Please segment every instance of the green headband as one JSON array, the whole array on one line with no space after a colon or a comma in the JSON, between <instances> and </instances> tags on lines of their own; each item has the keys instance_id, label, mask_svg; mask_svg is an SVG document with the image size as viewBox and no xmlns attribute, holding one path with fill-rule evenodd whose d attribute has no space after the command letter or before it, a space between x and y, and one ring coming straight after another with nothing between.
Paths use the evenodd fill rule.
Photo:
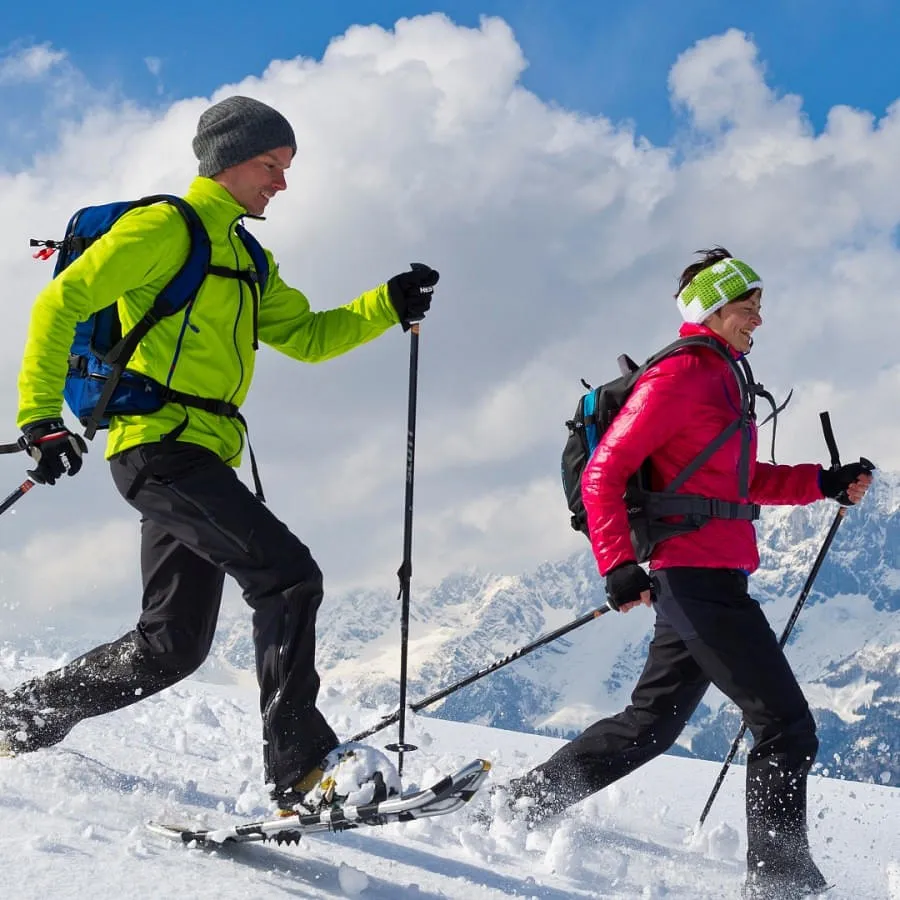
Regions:
<instances>
[{"instance_id":1,"label":"green headband","mask_svg":"<svg viewBox=\"0 0 900 900\"><path fill-rule=\"evenodd\" d=\"M759 275L748 265L739 259L727 258L711 265L698 272L678 295L677 302L679 310L684 320L691 323L701 323L720 308L750 291L757 288L762 289L763 283Z\"/></svg>"}]
</instances>

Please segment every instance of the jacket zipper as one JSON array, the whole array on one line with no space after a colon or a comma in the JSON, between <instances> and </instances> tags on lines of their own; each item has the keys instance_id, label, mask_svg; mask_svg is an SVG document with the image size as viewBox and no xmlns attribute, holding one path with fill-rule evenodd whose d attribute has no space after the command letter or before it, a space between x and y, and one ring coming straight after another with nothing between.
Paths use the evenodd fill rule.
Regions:
<instances>
[{"instance_id":1,"label":"jacket zipper","mask_svg":"<svg viewBox=\"0 0 900 900\"><path fill-rule=\"evenodd\" d=\"M238 307L234 322L233 333L233 341L240 372L240 376L237 384L229 398L232 403L243 383L245 371L244 363L240 351L238 339L238 332L244 303L243 292L243 281L236 278L239 290L239 298ZM228 234L229 242L234 256L235 270L240 271L240 256L234 244L234 229L241 217L237 216L230 224Z\"/></svg>"},{"instance_id":2,"label":"jacket zipper","mask_svg":"<svg viewBox=\"0 0 900 900\"><path fill-rule=\"evenodd\" d=\"M176 344L172 359L166 379L166 386L171 388L171 383L181 351L185 333L189 326L195 333L199 333L199 329L190 322L190 316L193 306L196 301L196 297L186 307L182 324Z\"/></svg>"}]
</instances>

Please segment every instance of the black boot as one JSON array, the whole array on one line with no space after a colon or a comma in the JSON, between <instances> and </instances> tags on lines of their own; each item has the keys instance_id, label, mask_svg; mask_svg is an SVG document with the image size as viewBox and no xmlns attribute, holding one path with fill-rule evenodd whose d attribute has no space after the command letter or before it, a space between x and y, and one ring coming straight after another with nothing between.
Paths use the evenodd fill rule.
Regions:
<instances>
[{"instance_id":1,"label":"black boot","mask_svg":"<svg viewBox=\"0 0 900 900\"><path fill-rule=\"evenodd\" d=\"M828 890L830 886L808 853L802 860L798 860L794 871L788 876L765 872L764 868L748 874L742 892L743 900L801 900L818 895Z\"/></svg>"},{"instance_id":2,"label":"black boot","mask_svg":"<svg viewBox=\"0 0 900 900\"><path fill-rule=\"evenodd\" d=\"M161 669L155 660L140 650L135 640L136 634L132 632L111 643L99 646L61 668L22 684L10 692L0 692L0 752L22 753L52 746L62 740L81 719L100 715L127 706L180 680L187 672L167 672Z\"/></svg>"},{"instance_id":3,"label":"black boot","mask_svg":"<svg viewBox=\"0 0 900 900\"><path fill-rule=\"evenodd\" d=\"M783 753L750 760L747 767L747 821L748 849L747 860L748 874L743 896L755 900L798 900L821 892L830 886L811 857L807 833L807 779L809 756L792 766L788 755Z\"/></svg>"},{"instance_id":4,"label":"black boot","mask_svg":"<svg viewBox=\"0 0 900 900\"><path fill-rule=\"evenodd\" d=\"M43 705L26 690L33 682L10 693L0 691L0 754L15 755L54 745L64 738L79 719L56 707Z\"/></svg>"},{"instance_id":5,"label":"black boot","mask_svg":"<svg viewBox=\"0 0 900 900\"><path fill-rule=\"evenodd\" d=\"M553 782L538 767L519 778L511 780L506 788L507 793L506 802L514 816L523 818L529 830L537 827L547 820L561 814L569 807L591 792L584 788L570 775L566 777L559 777Z\"/></svg>"}]
</instances>

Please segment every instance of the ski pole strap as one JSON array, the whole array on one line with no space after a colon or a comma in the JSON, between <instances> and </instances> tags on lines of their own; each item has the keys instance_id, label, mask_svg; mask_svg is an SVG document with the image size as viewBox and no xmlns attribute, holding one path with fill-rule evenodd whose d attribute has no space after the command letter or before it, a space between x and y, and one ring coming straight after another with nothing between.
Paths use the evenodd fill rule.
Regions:
<instances>
[{"instance_id":1,"label":"ski pole strap","mask_svg":"<svg viewBox=\"0 0 900 900\"><path fill-rule=\"evenodd\" d=\"M835 470L841 466L839 453L832 427L829 413L826 411L820 413L820 419L823 430L824 438L830 454L831 460L831 468Z\"/></svg>"}]
</instances>

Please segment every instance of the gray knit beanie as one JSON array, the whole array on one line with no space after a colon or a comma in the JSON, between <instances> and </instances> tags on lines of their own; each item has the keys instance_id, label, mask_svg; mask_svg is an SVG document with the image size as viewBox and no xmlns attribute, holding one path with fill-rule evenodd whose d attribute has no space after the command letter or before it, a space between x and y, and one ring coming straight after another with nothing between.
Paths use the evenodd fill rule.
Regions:
<instances>
[{"instance_id":1,"label":"gray knit beanie","mask_svg":"<svg viewBox=\"0 0 900 900\"><path fill-rule=\"evenodd\" d=\"M212 106L203 113L198 121L197 132L192 144L194 152L199 161L199 172L201 176L212 177L225 169L277 148L288 146L296 154L296 141L292 127L283 115L269 106L257 100L242 96L232 96Z\"/></svg>"}]
</instances>

